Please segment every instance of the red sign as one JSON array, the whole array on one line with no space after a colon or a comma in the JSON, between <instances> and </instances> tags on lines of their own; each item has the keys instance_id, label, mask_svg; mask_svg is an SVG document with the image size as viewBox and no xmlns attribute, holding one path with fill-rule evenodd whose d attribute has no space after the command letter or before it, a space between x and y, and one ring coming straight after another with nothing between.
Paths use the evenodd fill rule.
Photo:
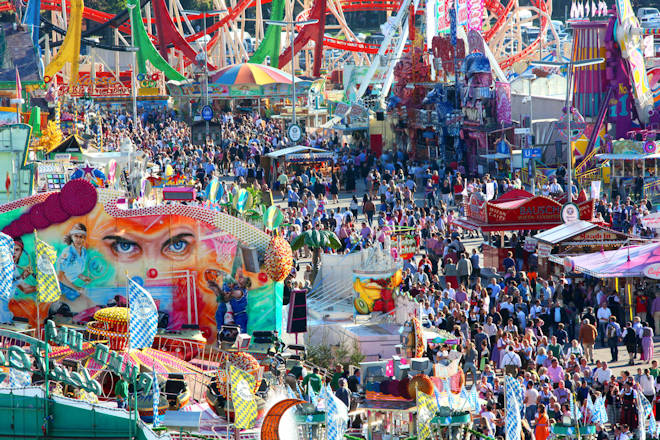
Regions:
<instances>
[{"instance_id":1,"label":"red sign","mask_svg":"<svg viewBox=\"0 0 660 440\"><path fill-rule=\"evenodd\" d=\"M467 208L466 216L477 220L485 222L486 220L486 201L480 196L474 193L470 198Z\"/></svg>"},{"instance_id":2,"label":"red sign","mask_svg":"<svg viewBox=\"0 0 660 440\"><path fill-rule=\"evenodd\" d=\"M596 228L589 231L582 233L570 238L570 241L583 241L606 240L618 240L624 237L624 234L618 234L613 231L608 231L600 228Z\"/></svg>"},{"instance_id":3,"label":"red sign","mask_svg":"<svg viewBox=\"0 0 660 440\"><path fill-rule=\"evenodd\" d=\"M533 197L519 203L506 202L506 204L488 203L488 207L487 211L489 224L506 223L546 222L560 222L560 218L561 204L547 197Z\"/></svg>"},{"instance_id":4,"label":"red sign","mask_svg":"<svg viewBox=\"0 0 660 440\"><path fill-rule=\"evenodd\" d=\"M506 193L497 200L490 202L485 202L479 197L473 194L467 207L466 216L470 219L491 225L529 223L554 223L561 224L561 214L562 204L552 198L541 196L535 196L524 198L516 199ZM593 215L593 200L586 200L578 204L580 220L591 220Z\"/></svg>"}]
</instances>

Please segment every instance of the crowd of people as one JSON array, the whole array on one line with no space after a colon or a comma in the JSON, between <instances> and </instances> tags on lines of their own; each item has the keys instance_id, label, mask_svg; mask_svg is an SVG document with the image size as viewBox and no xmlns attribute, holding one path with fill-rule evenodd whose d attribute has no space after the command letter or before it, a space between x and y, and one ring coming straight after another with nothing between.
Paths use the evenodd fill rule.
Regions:
<instances>
[{"instance_id":1,"label":"crowd of people","mask_svg":"<svg viewBox=\"0 0 660 440\"><path fill-rule=\"evenodd\" d=\"M479 247L464 244L477 233L459 229L453 220L463 214L463 201L475 193L489 199L524 186L518 173L500 180L490 176L467 178L462 167L442 167L436 162L414 162L402 148L374 156L362 142L344 143L337 135L310 137L307 142L335 153L331 174L322 175L312 167L292 175L280 170L263 170L260 157L287 144L281 123L251 115L220 114L223 138L220 142L209 141L203 146L192 144L189 127L167 111L144 114L137 128L128 115L109 114L104 120L104 138L107 146L118 146L128 136L163 173L167 166L196 182L202 201L205 188L214 177L222 177L226 195L242 185L252 184L273 194L274 201L282 206L288 241L309 229L333 231L341 241L341 253L385 242L392 231L405 226L415 236L420 252L405 262L401 289L419 300L423 325L453 332L462 342L457 346L428 346L427 355L433 360L445 358L452 352L460 352L464 372L476 387L483 402L480 430L489 436L504 437L503 390L502 374L513 374L524 386L525 429L538 440L547 439L550 424L570 417L569 399L572 394L582 408L582 424L591 424L592 416L585 400L604 395L609 424L598 426L598 439L629 440L639 424L637 412L638 395L658 407L660 386L660 370L653 349L653 337L660 332L660 295L656 285L636 293L633 319L619 294L599 281L589 277L540 276L534 252L523 262L523 237L512 233L505 242L513 250L504 262L505 272L483 267ZM599 220L630 234L652 236L641 220L653 208L648 200L615 197L611 203L604 197L595 204ZM566 191L561 173L539 186L540 194L557 197ZM351 395L344 390L359 391L360 378L353 375L336 384L343 400ZM290 277L296 287L311 286L309 273ZM595 355L594 349L609 348L610 360ZM615 375L612 364L628 363L629 368ZM302 386L317 386L317 371ZM294 255L299 261L310 255L304 247ZM341 202L342 193L351 194L350 203ZM270 182L264 177L276 171ZM660 407L654 417L660 418Z\"/></svg>"}]
</instances>

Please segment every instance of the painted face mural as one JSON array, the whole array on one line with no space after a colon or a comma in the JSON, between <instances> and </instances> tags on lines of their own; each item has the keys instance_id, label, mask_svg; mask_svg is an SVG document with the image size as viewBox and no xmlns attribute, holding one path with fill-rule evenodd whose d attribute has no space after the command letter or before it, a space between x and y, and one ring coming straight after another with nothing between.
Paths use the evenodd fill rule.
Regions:
<instances>
[{"instance_id":1,"label":"painted face mural","mask_svg":"<svg viewBox=\"0 0 660 440\"><path fill-rule=\"evenodd\" d=\"M276 284L255 272L248 272L243 261L240 245L263 253L270 239L268 235L241 220L216 211L181 205L166 205L129 211L120 210L109 191L99 190L99 201L86 215L74 216L37 231L38 238L50 244L58 252L55 268L62 292L60 301L68 305L75 318L121 297L126 297L127 276L134 279L150 292L159 310L168 314L170 330L180 330L185 325L198 325L209 342L215 340L216 325L235 324L244 332L251 332L253 328L277 330L274 304L270 303L278 298ZM13 257L16 264L12 298L8 306L15 317L24 318L35 326L37 317L35 299L37 270L52 271L52 266L39 262L35 256L35 238L33 233L14 236L16 244ZM32 202L13 210L9 205L0 206L0 228L16 225L31 206L43 201L44 195L38 195L26 200ZM39 304L40 319L47 317L50 304Z\"/></svg>"}]
</instances>

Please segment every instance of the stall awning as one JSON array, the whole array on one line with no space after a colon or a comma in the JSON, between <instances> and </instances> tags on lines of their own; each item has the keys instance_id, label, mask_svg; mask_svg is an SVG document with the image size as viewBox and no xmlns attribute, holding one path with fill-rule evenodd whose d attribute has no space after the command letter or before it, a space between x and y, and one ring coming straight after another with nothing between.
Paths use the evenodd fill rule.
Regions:
<instances>
[{"instance_id":1,"label":"stall awning","mask_svg":"<svg viewBox=\"0 0 660 440\"><path fill-rule=\"evenodd\" d=\"M596 158L600 160L632 160L655 159L660 158L660 154L656 153L657 154L634 154L636 153L629 154L623 153L619 154L609 153L602 154L597 154Z\"/></svg>"},{"instance_id":2,"label":"stall awning","mask_svg":"<svg viewBox=\"0 0 660 440\"><path fill-rule=\"evenodd\" d=\"M621 277L626 278L639 277L643 277L645 268L653 264L660 263L660 243L656 242L642 245L622 247L616 250L601 252L596 252L579 256L571 257L571 262L575 270L597 278L614 278Z\"/></svg>"},{"instance_id":3,"label":"stall awning","mask_svg":"<svg viewBox=\"0 0 660 440\"><path fill-rule=\"evenodd\" d=\"M475 231L480 230L483 232L495 232L499 231L504 232L508 231L531 230L546 230L560 225L556 222L552 222L510 223L490 224L476 221L472 219L462 217L453 220L452 223L462 228Z\"/></svg>"},{"instance_id":4,"label":"stall awning","mask_svg":"<svg viewBox=\"0 0 660 440\"><path fill-rule=\"evenodd\" d=\"M482 154L481 157L486 159L488 160L492 160L507 159L511 158L511 154L497 153L493 153L489 154Z\"/></svg>"},{"instance_id":5,"label":"stall awning","mask_svg":"<svg viewBox=\"0 0 660 440\"><path fill-rule=\"evenodd\" d=\"M577 221L562 225L563 226L550 229L535 235L534 238L540 241L552 244L556 244L574 236L593 229L597 227L596 224L586 221L579 220Z\"/></svg>"}]
</instances>

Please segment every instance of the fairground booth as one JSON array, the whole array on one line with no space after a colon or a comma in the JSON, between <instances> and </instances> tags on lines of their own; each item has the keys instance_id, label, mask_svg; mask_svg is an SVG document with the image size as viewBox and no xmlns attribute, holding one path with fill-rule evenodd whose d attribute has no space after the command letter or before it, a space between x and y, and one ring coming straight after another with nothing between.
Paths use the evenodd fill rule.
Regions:
<instances>
[{"instance_id":1,"label":"fairground booth","mask_svg":"<svg viewBox=\"0 0 660 440\"><path fill-rule=\"evenodd\" d=\"M261 157L261 165L266 173L266 180L272 187L279 174L286 173L290 178L309 169L314 169L325 180L330 181L332 174L334 163L334 153L320 148L298 145L277 150L269 153Z\"/></svg>"},{"instance_id":2,"label":"fairground booth","mask_svg":"<svg viewBox=\"0 0 660 440\"><path fill-rule=\"evenodd\" d=\"M483 232L488 241L483 243L484 267L493 267L500 271L504 270L503 261L511 251L515 256L515 249L506 246L505 233L517 233L521 231L541 231L553 228L563 223L561 214L563 205L558 201L552 198L544 196L536 196L524 190L513 190L504 194L495 200L487 201L483 194L472 194L466 206L466 216L454 220L454 224L465 229ZM580 220L591 220L593 216L593 200L588 200L586 195L583 191L575 202ZM527 250L523 260L527 262Z\"/></svg>"},{"instance_id":3,"label":"fairground booth","mask_svg":"<svg viewBox=\"0 0 660 440\"><path fill-rule=\"evenodd\" d=\"M630 139L612 140L611 153L596 154L596 156L601 162L605 191L610 193L612 200L617 195L625 196L635 194L647 194L651 196L658 184L658 173L660 169L660 141L653 140L639 141Z\"/></svg>"},{"instance_id":4,"label":"fairground booth","mask_svg":"<svg viewBox=\"0 0 660 440\"><path fill-rule=\"evenodd\" d=\"M609 251L595 252L588 254L564 258L564 265L572 271L603 280L611 288L617 292L623 300L622 304L625 308L628 319L632 320L634 312L632 307L635 303L637 296L645 295L649 296L653 293L658 291L658 283L660 283L660 242L652 242L636 245L632 245Z\"/></svg>"},{"instance_id":5,"label":"fairground booth","mask_svg":"<svg viewBox=\"0 0 660 440\"><path fill-rule=\"evenodd\" d=\"M564 265L566 257L615 249L628 243L629 237L625 234L611 229L599 224L588 221L580 220L564 224L539 233L527 239L525 245L537 250L538 256L539 273L544 276L561 271L560 267ZM553 267L550 263L554 263L558 265Z\"/></svg>"}]
</instances>

